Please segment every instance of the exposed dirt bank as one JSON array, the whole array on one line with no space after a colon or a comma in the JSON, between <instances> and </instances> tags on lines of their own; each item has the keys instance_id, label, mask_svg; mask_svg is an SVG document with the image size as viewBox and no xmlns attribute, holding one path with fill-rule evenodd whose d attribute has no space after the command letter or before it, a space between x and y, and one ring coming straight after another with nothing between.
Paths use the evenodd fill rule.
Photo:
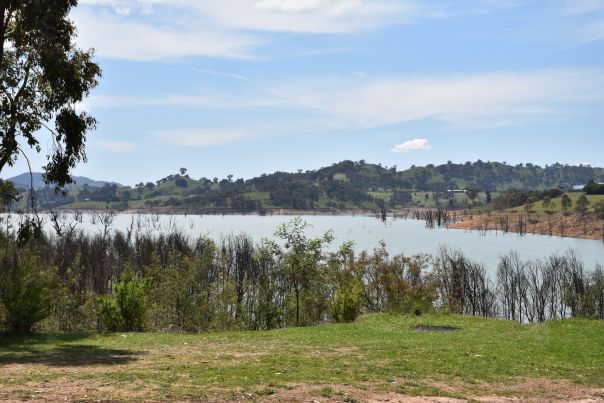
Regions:
<instances>
[{"instance_id":1,"label":"exposed dirt bank","mask_svg":"<svg viewBox=\"0 0 604 403\"><path fill-rule=\"evenodd\" d=\"M475 230L484 232L490 231L553 236L567 237L583 239L604 240L604 220L600 219L594 214L588 214L584 216L556 214L550 215L542 213L510 212L496 212L487 214L474 216L468 216L451 225L447 228L456 229Z\"/></svg>"}]
</instances>

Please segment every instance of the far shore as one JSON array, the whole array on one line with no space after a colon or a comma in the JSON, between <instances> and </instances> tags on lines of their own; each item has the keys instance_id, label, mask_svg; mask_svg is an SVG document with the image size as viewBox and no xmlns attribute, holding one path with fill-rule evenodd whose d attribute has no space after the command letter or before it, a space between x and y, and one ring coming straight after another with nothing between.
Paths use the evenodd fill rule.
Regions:
<instances>
[{"instance_id":1,"label":"far shore","mask_svg":"<svg viewBox=\"0 0 604 403\"><path fill-rule=\"evenodd\" d=\"M533 214L531 220L526 222L524 228L518 226L518 221L523 220L523 214L513 212L499 211L482 214L474 214L466 210L454 210L449 212L455 214L454 221L442 226L442 228L457 230L503 233L521 233L525 235L539 235L591 240L604 240L604 221L595 219L582 219L574 215L565 216L558 214L549 216L541 214ZM103 214L107 213L122 214L158 215L209 216L324 216L373 217L377 219L417 219L418 215L432 209L426 208L411 207L406 209L385 211L366 209L315 209L311 210L277 209L257 211L212 210L190 211L166 208L152 209L127 209L123 210L68 208L57 210L63 213ZM506 218L507 222L506 229L502 228L502 218ZM50 213L50 210L38 210L40 214Z\"/></svg>"},{"instance_id":2,"label":"far shore","mask_svg":"<svg viewBox=\"0 0 604 403\"><path fill-rule=\"evenodd\" d=\"M110 212L117 214L144 214L167 215L214 215L268 216L361 216L382 217L382 211L369 209L317 209L307 210L285 209L256 210L252 211L224 210L183 210L167 208L148 209L150 208L117 210L113 209L61 208L57 210L63 213L94 213L98 214ZM429 208L421 208L411 207L407 209L395 210L387 210L385 214L387 218L412 218L414 212L429 210ZM38 213L47 213L51 210L39 210Z\"/></svg>"}]
</instances>

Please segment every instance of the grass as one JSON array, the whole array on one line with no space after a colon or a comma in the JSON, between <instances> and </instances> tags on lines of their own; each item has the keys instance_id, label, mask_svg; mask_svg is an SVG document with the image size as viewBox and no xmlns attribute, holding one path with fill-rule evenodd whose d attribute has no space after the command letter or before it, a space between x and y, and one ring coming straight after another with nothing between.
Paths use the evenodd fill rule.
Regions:
<instances>
[{"instance_id":1,"label":"grass","mask_svg":"<svg viewBox=\"0 0 604 403\"><path fill-rule=\"evenodd\" d=\"M370 393L396 393L404 395L433 395L459 397L498 394L528 398L557 397L557 393L582 393L604 387L604 322L573 320L535 325L521 325L507 321L447 315L408 316L377 314L363 316L355 323L284 329L265 332L236 332L197 334L40 335L0 340L0 400L30 398L32 389L42 391L35 397L49 400L110 398L132 400L159 399L263 399L269 396L287 400L311 396L318 400L338 397L339 401L368 398ZM417 324L454 326L462 329L452 332L422 332L411 329ZM541 387L526 387L527 380L538 380Z\"/></svg>"},{"instance_id":2,"label":"grass","mask_svg":"<svg viewBox=\"0 0 604 403\"><path fill-rule=\"evenodd\" d=\"M596 203L604 200L604 195L587 195L586 197L590 203L588 206L588 211L593 211ZM553 206L548 209L550 213L562 213L561 202L561 197L559 197L552 199ZM572 205L569 210L570 213L574 212L576 206L576 202L582 194L581 192L572 192L567 194L572 201ZM546 213L546 210L543 206L542 200L535 202L531 211L537 213ZM521 206L513 208L507 210L510 211L525 212L525 206Z\"/></svg>"}]
</instances>

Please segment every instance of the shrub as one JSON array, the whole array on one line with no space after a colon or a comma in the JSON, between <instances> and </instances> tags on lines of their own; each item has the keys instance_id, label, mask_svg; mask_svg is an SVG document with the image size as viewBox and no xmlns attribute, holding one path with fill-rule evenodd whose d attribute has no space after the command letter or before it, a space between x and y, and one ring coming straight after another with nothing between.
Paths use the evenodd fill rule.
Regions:
<instances>
[{"instance_id":1,"label":"shrub","mask_svg":"<svg viewBox=\"0 0 604 403\"><path fill-rule=\"evenodd\" d=\"M110 298L100 299L99 306L99 318L102 324L105 329L111 332L122 330L123 326L123 322L121 316L120 311L115 300Z\"/></svg>"},{"instance_id":2,"label":"shrub","mask_svg":"<svg viewBox=\"0 0 604 403\"><path fill-rule=\"evenodd\" d=\"M175 183L176 187L182 188L186 188L188 187L188 183L186 179L180 178L179 178L175 180Z\"/></svg>"},{"instance_id":3,"label":"shrub","mask_svg":"<svg viewBox=\"0 0 604 403\"><path fill-rule=\"evenodd\" d=\"M586 194L591 195L604 195L604 184L600 184L595 182L594 180L590 180L584 188L583 190Z\"/></svg>"},{"instance_id":4,"label":"shrub","mask_svg":"<svg viewBox=\"0 0 604 403\"><path fill-rule=\"evenodd\" d=\"M5 254L2 259L2 266L0 274L0 306L4 309L3 320L8 331L19 334L30 333L34 325L46 318L51 312L54 301L55 291L59 285L54 268L45 267L39 264L38 258L32 255L27 251L18 251L14 250Z\"/></svg>"},{"instance_id":5,"label":"shrub","mask_svg":"<svg viewBox=\"0 0 604 403\"><path fill-rule=\"evenodd\" d=\"M333 316L337 322L353 322L360 314L363 301L362 298L363 289L360 281L356 278L352 278L345 286L339 287L336 291Z\"/></svg>"},{"instance_id":6,"label":"shrub","mask_svg":"<svg viewBox=\"0 0 604 403\"><path fill-rule=\"evenodd\" d=\"M142 331L145 329L146 315L146 283L136 278L131 271L127 271L122 274L120 281L115 285L115 298L106 298L101 300L99 306L99 316L104 328L110 331Z\"/></svg>"}]
</instances>

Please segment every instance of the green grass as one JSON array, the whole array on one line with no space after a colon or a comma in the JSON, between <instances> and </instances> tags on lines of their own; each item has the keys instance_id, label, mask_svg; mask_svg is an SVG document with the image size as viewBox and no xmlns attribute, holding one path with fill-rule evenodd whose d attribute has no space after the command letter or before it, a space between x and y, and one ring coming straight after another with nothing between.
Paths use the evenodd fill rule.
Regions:
<instances>
[{"instance_id":1,"label":"green grass","mask_svg":"<svg viewBox=\"0 0 604 403\"><path fill-rule=\"evenodd\" d=\"M243 196L248 198L252 200L257 200L262 202L267 203L270 201L270 193L268 192L261 192L255 191L257 192L248 192L243 194Z\"/></svg>"},{"instance_id":2,"label":"green grass","mask_svg":"<svg viewBox=\"0 0 604 403\"><path fill-rule=\"evenodd\" d=\"M392 196L392 192L368 192L368 195L372 196L373 198L380 199L384 200L386 203L390 202L390 200Z\"/></svg>"},{"instance_id":3,"label":"green grass","mask_svg":"<svg viewBox=\"0 0 604 403\"><path fill-rule=\"evenodd\" d=\"M86 387L88 398L108 398L100 386L111 385L116 390L132 390L128 398L153 399L177 399L214 397L231 399L245 392L258 399L304 385L313 388L308 394L329 398L345 388L355 391L387 391L410 395L442 395L458 397L470 395L542 393L538 391L525 391L518 383L527 379L564 380L587 387L604 387L604 322L573 320L535 325L521 325L507 321L444 315L428 315L419 317L377 314L363 316L356 323L285 329L265 332L234 332L199 334L124 334L69 336L44 335L0 340L0 399L14 398L28 388L75 382ZM449 325L462 328L453 332L420 332L412 329L416 324ZM144 390L129 389L138 382L144 385ZM453 389L441 385L459 385Z\"/></svg>"},{"instance_id":4,"label":"green grass","mask_svg":"<svg viewBox=\"0 0 604 403\"><path fill-rule=\"evenodd\" d=\"M81 201L83 202L78 202L69 204L62 206L62 208L67 209L73 208L76 209L103 210L108 208L108 205L111 206L111 203L104 202L98 201Z\"/></svg>"},{"instance_id":5,"label":"green grass","mask_svg":"<svg viewBox=\"0 0 604 403\"><path fill-rule=\"evenodd\" d=\"M593 211L595 204L601 201L604 201L604 195L587 195L586 197L590 203L588 206L588 211ZM575 208L577 201L582 194L581 192L572 192L567 194L572 202L572 206L570 207L569 212L573 212ZM563 211L561 207L561 197L552 199L554 206L548 209L551 212L556 213L560 213ZM538 213L546 213L546 210L543 206L542 200L534 203L532 211ZM507 210L512 211L525 212L525 206L522 206L513 208Z\"/></svg>"}]
</instances>

